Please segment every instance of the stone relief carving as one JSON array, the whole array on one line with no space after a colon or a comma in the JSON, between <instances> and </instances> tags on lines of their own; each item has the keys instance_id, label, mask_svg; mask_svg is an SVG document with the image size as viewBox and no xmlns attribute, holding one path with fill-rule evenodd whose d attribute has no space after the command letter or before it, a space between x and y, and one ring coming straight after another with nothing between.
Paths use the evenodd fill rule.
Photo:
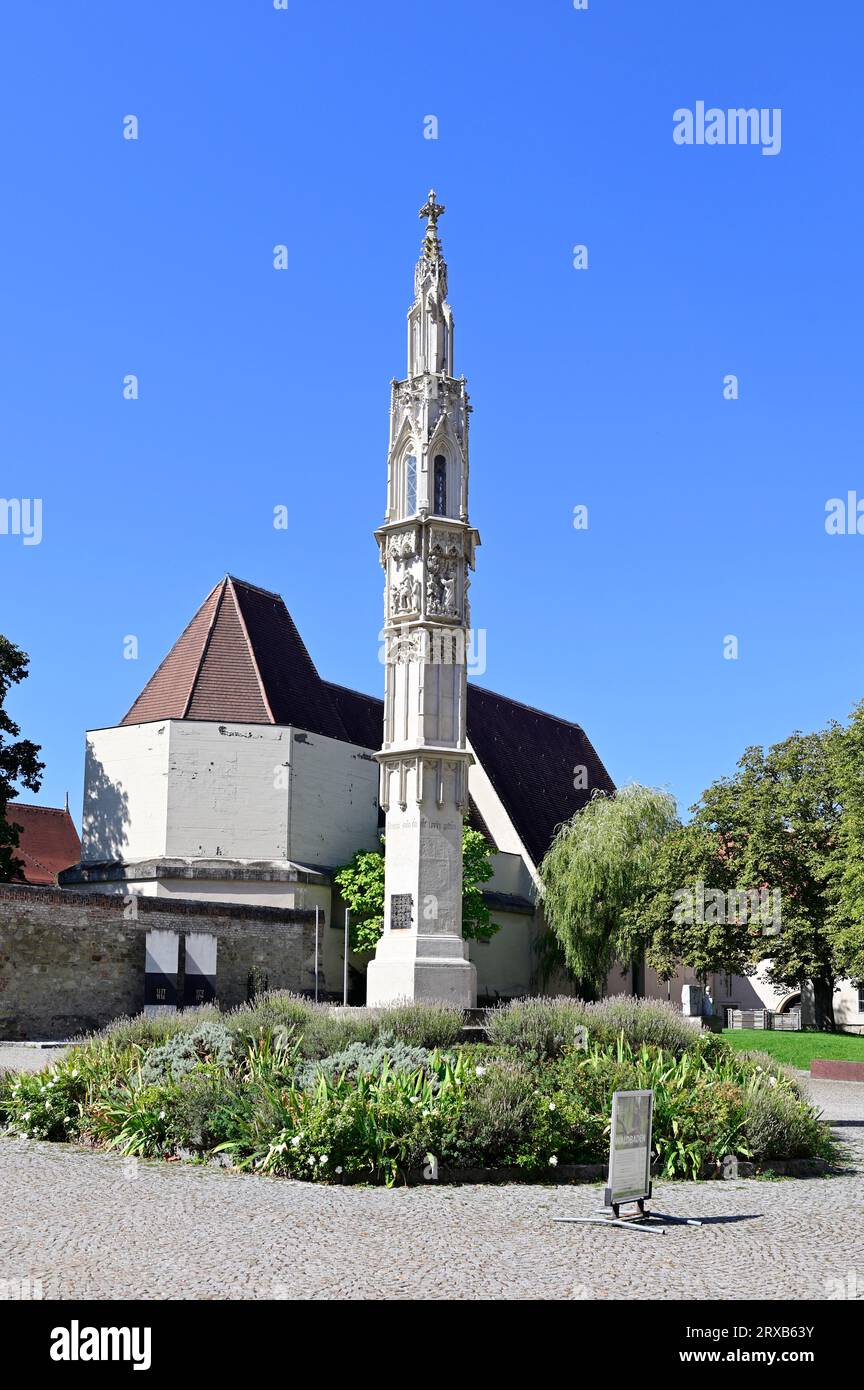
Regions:
<instances>
[{"instance_id":1,"label":"stone relief carving","mask_svg":"<svg viewBox=\"0 0 864 1390\"><path fill-rule=\"evenodd\" d=\"M389 560L389 614L391 618L419 612L422 590L419 578L413 573L418 559L418 539L414 528L392 536L386 549Z\"/></svg>"},{"instance_id":2,"label":"stone relief carving","mask_svg":"<svg viewBox=\"0 0 864 1390\"><path fill-rule=\"evenodd\" d=\"M426 615L455 618L462 616L459 592L459 582L461 570L462 547L461 538L457 533L432 530L427 565L426 592Z\"/></svg>"}]
</instances>

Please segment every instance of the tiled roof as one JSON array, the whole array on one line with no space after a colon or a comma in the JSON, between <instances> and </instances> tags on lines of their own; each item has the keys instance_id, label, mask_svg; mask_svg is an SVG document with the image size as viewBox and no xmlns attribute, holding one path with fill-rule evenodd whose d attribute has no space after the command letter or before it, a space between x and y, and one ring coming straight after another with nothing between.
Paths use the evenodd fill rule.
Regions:
<instances>
[{"instance_id":1,"label":"tiled roof","mask_svg":"<svg viewBox=\"0 0 864 1390\"><path fill-rule=\"evenodd\" d=\"M533 862L538 866L550 846L556 828L585 804L594 790L614 791L614 784L585 733L580 726L468 683L467 734L471 744ZM337 700L350 741L374 750L380 747L383 718L383 700L329 684ZM493 840L473 802L469 822ZM575 781L586 781L586 787L577 789ZM584 777L576 774L579 767L587 769Z\"/></svg>"},{"instance_id":2,"label":"tiled roof","mask_svg":"<svg viewBox=\"0 0 864 1390\"><path fill-rule=\"evenodd\" d=\"M281 597L228 575L211 592L121 722L125 726L169 717L244 723L294 724L306 730L344 740L347 734L329 692L320 678Z\"/></svg>"},{"instance_id":3,"label":"tiled roof","mask_svg":"<svg viewBox=\"0 0 864 1390\"><path fill-rule=\"evenodd\" d=\"M595 790L614 791L614 784L582 727L469 683L468 689L467 730L469 741L535 865L539 865L551 843L557 827L581 808ZM573 784L585 781L585 788ZM576 771L585 767L585 776Z\"/></svg>"},{"instance_id":4,"label":"tiled roof","mask_svg":"<svg viewBox=\"0 0 864 1390\"><path fill-rule=\"evenodd\" d=\"M12 801L7 804L7 821L21 827L18 847L13 850L13 856L22 862L21 877L30 885L56 885L58 872L77 863L80 857L81 846L77 831L68 810L31 805Z\"/></svg>"},{"instance_id":5,"label":"tiled roof","mask_svg":"<svg viewBox=\"0 0 864 1390\"><path fill-rule=\"evenodd\" d=\"M281 597L227 575L209 595L122 722L127 725L166 717L291 725L378 751L382 742L383 700L321 679ZM584 805L594 790L614 791L614 784L581 727L469 683L467 736L534 864L540 864L558 826ZM470 822L483 830L482 819L474 807ZM587 781L584 789L573 786L579 780ZM584 779L576 770L585 767Z\"/></svg>"}]
</instances>

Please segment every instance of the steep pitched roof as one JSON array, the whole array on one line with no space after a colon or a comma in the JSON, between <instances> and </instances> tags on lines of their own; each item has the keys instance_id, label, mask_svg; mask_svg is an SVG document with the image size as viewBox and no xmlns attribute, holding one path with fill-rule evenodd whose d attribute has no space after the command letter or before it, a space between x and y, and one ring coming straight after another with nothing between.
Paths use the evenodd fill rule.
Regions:
<instances>
[{"instance_id":1,"label":"steep pitched roof","mask_svg":"<svg viewBox=\"0 0 864 1390\"><path fill-rule=\"evenodd\" d=\"M468 690L467 721L468 738L534 864L539 865L551 843L557 826L581 809L595 790L614 792L615 786L582 727L469 683ZM587 785L577 790L575 781L585 781ZM585 767L586 776L577 775L577 769Z\"/></svg>"},{"instance_id":2,"label":"steep pitched roof","mask_svg":"<svg viewBox=\"0 0 864 1390\"><path fill-rule=\"evenodd\" d=\"M317 672L281 597L228 575L210 593L121 722L125 726L169 717L244 723L295 724L309 731L344 740L347 736L337 710Z\"/></svg>"},{"instance_id":3,"label":"steep pitched roof","mask_svg":"<svg viewBox=\"0 0 864 1390\"><path fill-rule=\"evenodd\" d=\"M20 827L19 844L13 851L13 856L22 862L20 877L30 885L56 885L58 872L77 863L80 858L81 846L78 834L68 810L25 804L13 801L7 804L7 819Z\"/></svg>"},{"instance_id":4,"label":"steep pitched roof","mask_svg":"<svg viewBox=\"0 0 864 1390\"><path fill-rule=\"evenodd\" d=\"M291 725L377 751L382 743L383 700L321 679L281 597L227 575L209 595L121 723L130 724L165 718L188 718L229 722ZM534 864L540 864L558 826L584 805L594 790L614 791L614 784L581 727L472 684L468 685L467 736ZM576 769L586 767L585 789L575 789ZM472 807L471 823L484 830L480 814Z\"/></svg>"}]
</instances>

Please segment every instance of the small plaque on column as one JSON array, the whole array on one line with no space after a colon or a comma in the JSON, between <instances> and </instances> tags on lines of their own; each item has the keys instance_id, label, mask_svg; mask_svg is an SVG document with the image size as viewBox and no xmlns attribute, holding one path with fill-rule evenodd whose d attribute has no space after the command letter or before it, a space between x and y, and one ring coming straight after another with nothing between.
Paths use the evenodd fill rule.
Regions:
<instances>
[{"instance_id":1,"label":"small plaque on column","mask_svg":"<svg viewBox=\"0 0 864 1390\"><path fill-rule=\"evenodd\" d=\"M412 894L392 894L390 900L390 930L410 930L412 924L413 898Z\"/></svg>"}]
</instances>

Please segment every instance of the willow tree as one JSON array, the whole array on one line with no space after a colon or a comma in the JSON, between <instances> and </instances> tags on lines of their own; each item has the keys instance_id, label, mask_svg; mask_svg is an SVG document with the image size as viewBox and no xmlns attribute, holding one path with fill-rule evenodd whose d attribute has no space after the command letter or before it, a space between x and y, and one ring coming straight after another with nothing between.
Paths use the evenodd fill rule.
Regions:
<instances>
[{"instance_id":1,"label":"willow tree","mask_svg":"<svg viewBox=\"0 0 864 1390\"><path fill-rule=\"evenodd\" d=\"M662 843L678 825L674 798L662 790L630 784L612 795L597 793L571 820L561 825L540 867L545 918L560 945L568 971L600 991L614 962L634 958L642 947L638 908L651 890L653 870Z\"/></svg>"}]
</instances>

